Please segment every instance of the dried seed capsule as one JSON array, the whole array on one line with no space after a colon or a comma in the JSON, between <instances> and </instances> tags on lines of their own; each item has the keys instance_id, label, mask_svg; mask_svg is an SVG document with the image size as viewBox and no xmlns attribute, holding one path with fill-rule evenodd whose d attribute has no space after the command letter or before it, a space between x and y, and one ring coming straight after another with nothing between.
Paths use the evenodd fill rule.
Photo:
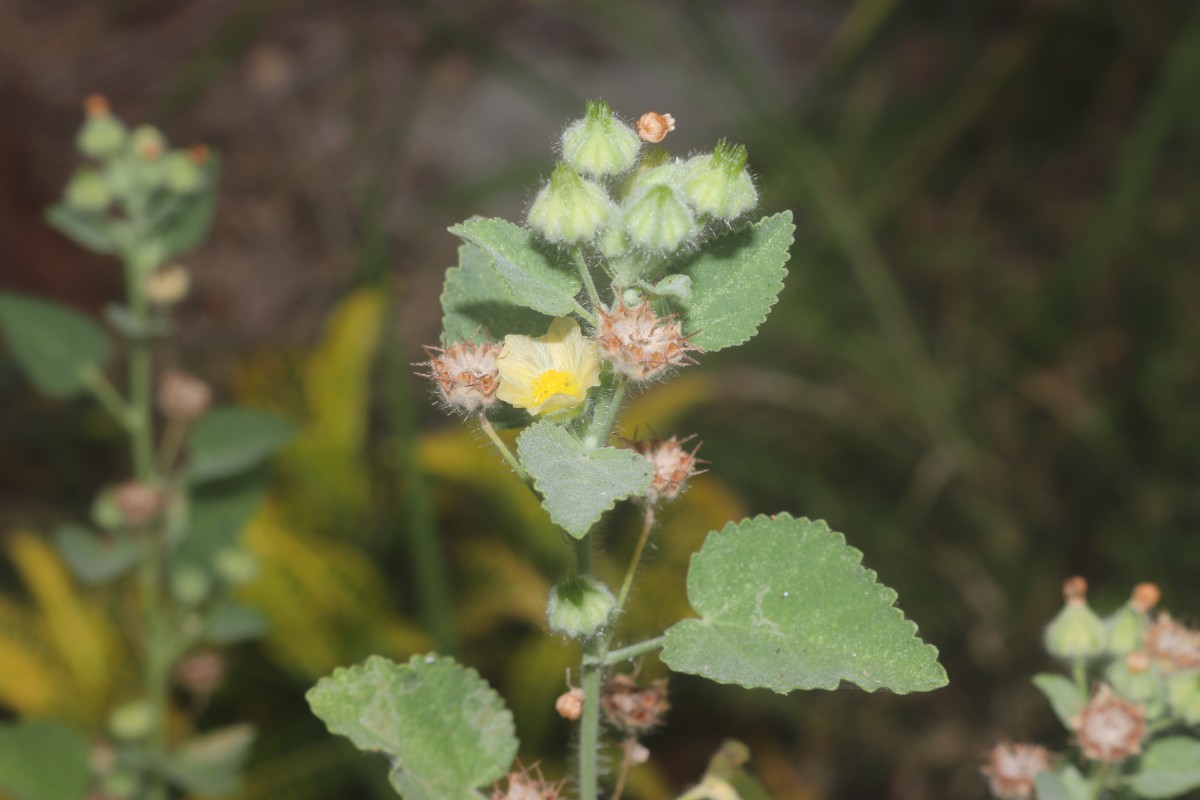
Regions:
<instances>
[{"instance_id":1,"label":"dried seed capsule","mask_svg":"<svg viewBox=\"0 0 1200 800\"><path fill-rule=\"evenodd\" d=\"M620 730L635 735L640 735L660 725L670 707L668 699L668 679L657 679L640 688L634 676L627 674L614 674L605 681L601 698L601 706L610 722Z\"/></svg>"},{"instance_id":2,"label":"dried seed capsule","mask_svg":"<svg viewBox=\"0 0 1200 800\"><path fill-rule=\"evenodd\" d=\"M650 462L654 470L654 476L650 486L643 495L644 500L649 506L654 506L665 500L673 500L683 491L689 478L701 472L697 467L701 462L696 456L699 444L690 453L684 449L683 445L694 437L681 440L673 436L667 440L651 439L634 442L629 445Z\"/></svg>"},{"instance_id":3,"label":"dried seed capsule","mask_svg":"<svg viewBox=\"0 0 1200 800\"><path fill-rule=\"evenodd\" d=\"M1106 644L1107 632L1104 622L1088 607L1086 598L1087 582L1081 576L1075 576L1064 582L1063 590L1065 606L1047 627L1044 638L1047 651L1054 656L1067 660L1084 660L1094 658L1103 652Z\"/></svg>"},{"instance_id":4,"label":"dried seed capsule","mask_svg":"<svg viewBox=\"0 0 1200 800\"><path fill-rule=\"evenodd\" d=\"M419 373L434 380L442 399L453 409L473 413L487 408L495 402L498 383L497 359L501 350L501 345L493 343L472 344L467 342L461 342L444 349L428 346L424 347L431 360L424 365L429 367L429 373Z\"/></svg>"},{"instance_id":5,"label":"dried seed capsule","mask_svg":"<svg viewBox=\"0 0 1200 800\"><path fill-rule=\"evenodd\" d=\"M507 776L507 789L502 788L497 784L492 795L492 800L560 800L565 780L557 782L550 782L545 779L539 767L535 765L530 768L520 767Z\"/></svg>"},{"instance_id":6,"label":"dried seed capsule","mask_svg":"<svg viewBox=\"0 0 1200 800\"><path fill-rule=\"evenodd\" d=\"M1050 753L1043 747L1031 744L1019 744L1000 742L988 752L986 765L980 770L988 779L992 794L1001 800L1028 800L1034 796L1035 782L1037 774L1050 769Z\"/></svg>"},{"instance_id":7,"label":"dried seed capsule","mask_svg":"<svg viewBox=\"0 0 1200 800\"><path fill-rule=\"evenodd\" d=\"M644 114L637 120L637 131L639 136L643 141L656 144L661 142L668 133L675 130L675 120L671 114L661 114L652 111Z\"/></svg>"},{"instance_id":8,"label":"dried seed capsule","mask_svg":"<svg viewBox=\"0 0 1200 800\"><path fill-rule=\"evenodd\" d=\"M1177 622L1167 612L1161 612L1144 633L1144 642L1147 652L1164 672L1173 672L1179 670L1190 670L1200 668L1200 631L1193 630Z\"/></svg>"},{"instance_id":9,"label":"dried seed capsule","mask_svg":"<svg viewBox=\"0 0 1200 800\"><path fill-rule=\"evenodd\" d=\"M712 153L695 157L686 162L683 183L683 193L698 213L725 220L732 220L751 210L757 205L758 197L753 182L745 168L748 156L745 146L728 144L725 140L720 140Z\"/></svg>"},{"instance_id":10,"label":"dried seed capsule","mask_svg":"<svg viewBox=\"0 0 1200 800\"><path fill-rule=\"evenodd\" d=\"M620 296L611 311L598 309L599 330L596 338L602 357L611 362L615 371L635 381L643 381L658 377L669 368L694 363L689 354L701 350L689 344L681 331L681 323L674 316L659 318L647 300L635 308L627 307Z\"/></svg>"},{"instance_id":11,"label":"dried seed capsule","mask_svg":"<svg viewBox=\"0 0 1200 800\"><path fill-rule=\"evenodd\" d=\"M1121 698L1106 684L1101 684L1074 723L1079 745L1086 758L1110 763L1119 761L1141 752L1141 743L1145 733L1144 709Z\"/></svg>"},{"instance_id":12,"label":"dried seed capsule","mask_svg":"<svg viewBox=\"0 0 1200 800\"><path fill-rule=\"evenodd\" d=\"M615 598L606 586L592 577L578 576L566 579L551 590L547 608L549 626L553 631L574 638L588 638L600 632L608 622L615 604Z\"/></svg>"}]
</instances>

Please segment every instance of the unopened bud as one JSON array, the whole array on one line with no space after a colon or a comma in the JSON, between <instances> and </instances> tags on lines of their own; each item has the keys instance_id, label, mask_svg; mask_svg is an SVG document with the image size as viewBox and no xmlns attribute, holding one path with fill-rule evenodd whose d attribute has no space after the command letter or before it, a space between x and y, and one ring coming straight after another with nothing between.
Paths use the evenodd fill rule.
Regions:
<instances>
[{"instance_id":1,"label":"unopened bud","mask_svg":"<svg viewBox=\"0 0 1200 800\"><path fill-rule=\"evenodd\" d=\"M584 698L584 694L581 688L573 687L558 697L555 704L555 707L558 714L565 719L574 721L581 717Z\"/></svg>"},{"instance_id":2,"label":"unopened bud","mask_svg":"<svg viewBox=\"0 0 1200 800\"><path fill-rule=\"evenodd\" d=\"M136 797L141 788L141 781L137 773L132 768L121 766L104 775L101 785L102 794L94 800L130 800ZM90 795L89 800L94 799Z\"/></svg>"},{"instance_id":3,"label":"unopened bud","mask_svg":"<svg viewBox=\"0 0 1200 800\"><path fill-rule=\"evenodd\" d=\"M225 661L217 652L205 651L186 656L179 664L176 671L176 679L180 686L191 693L201 695L209 695L219 686L225 676Z\"/></svg>"},{"instance_id":4,"label":"unopened bud","mask_svg":"<svg viewBox=\"0 0 1200 800\"><path fill-rule=\"evenodd\" d=\"M699 226L691 210L678 190L667 184L663 183L634 194L628 202L623 218L624 226L632 245L652 252L665 254L673 252L696 237L699 232Z\"/></svg>"},{"instance_id":5,"label":"unopened bud","mask_svg":"<svg viewBox=\"0 0 1200 800\"><path fill-rule=\"evenodd\" d=\"M177 370L169 370L164 373L158 385L156 399L159 410L169 419L186 422L194 421L203 415L212 403L212 391L208 384L202 380Z\"/></svg>"},{"instance_id":6,"label":"unopened bud","mask_svg":"<svg viewBox=\"0 0 1200 800\"><path fill-rule=\"evenodd\" d=\"M218 576L227 583L234 586L240 586L251 582L257 577L259 570L259 562L252 553L237 547L227 547L221 549L216 555L214 561L214 567Z\"/></svg>"},{"instance_id":7,"label":"unopened bud","mask_svg":"<svg viewBox=\"0 0 1200 800\"><path fill-rule=\"evenodd\" d=\"M187 152L176 150L168 154L164 160L165 180L167 188L174 193L181 195L192 194L200 188L203 175L200 167Z\"/></svg>"},{"instance_id":8,"label":"unopened bud","mask_svg":"<svg viewBox=\"0 0 1200 800\"><path fill-rule=\"evenodd\" d=\"M444 349L428 346L424 348L431 360L423 364L429 368L429 373L419 373L434 381L441 397L452 409L473 413L487 408L495 402L499 374L497 361L502 345L495 343L472 344L468 342L461 342Z\"/></svg>"},{"instance_id":9,"label":"unopened bud","mask_svg":"<svg viewBox=\"0 0 1200 800\"><path fill-rule=\"evenodd\" d=\"M1177 622L1167 612L1161 612L1147 629L1144 635L1144 644L1147 652L1163 672L1169 673L1181 670L1189 670L1200 669L1200 631L1193 630Z\"/></svg>"},{"instance_id":10,"label":"unopened bud","mask_svg":"<svg viewBox=\"0 0 1200 800\"><path fill-rule=\"evenodd\" d=\"M647 112L640 117L637 122L637 133L642 140L651 143L660 143L668 133L675 130L675 120L671 114L660 114L656 112Z\"/></svg>"},{"instance_id":11,"label":"unopened bud","mask_svg":"<svg viewBox=\"0 0 1200 800\"><path fill-rule=\"evenodd\" d=\"M622 749L624 750L626 762L631 766L635 766L646 763L649 759L650 753L648 749L634 738L630 737L622 742Z\"/></svg>"},{"instance_id":12,"label":"unopened bud","mask_svg":"<svg viewBox=\"0 0 1200 800\"><path fill-rule=\"evenodd\" d=\"M1096 657L1104 651L1107 633L1104 623L1087 605L1086 595L1087 583L1082 577L1076 576L1065 581L1063 587L1065 606L1045 629L1045 647L1050 654L1068 661L1086 660Z\"/></svg>"},{"instance_id":13,"label":"unopened bud","mask_svg":"<svg viewBox=\"0 0 1200 800\"><path fill-rule=\"evenodd\" d=\"M149 125L142 125L134 129L130 141L132 152L140 159L147 162L153 162L158 160L163 156L166 146L166 139L159 130Z\"/></svg>"},{"instance_id":14,"label":"unopened bud","mask_svg":"<svg viewBox=\"0 0 1200 800\"><path fill-rule=\"evenodd\" d=\"M1029 800L1034 797L1035 785L1037 775L1050 769L1050 752L1043 747L1031 744L1001 742L989 751L986 763L980 770L987 777L992 794L1000 800Z\"/></svg>"},{"instance_id":15,"label":"unopened bud","mask_svg":"<svg viewBox=\"0 0 1200 800\"><path fill-rule=\"evenodd\" d=\"M674 436L668 439L650 439L630 443L630 447L647 459L654 469L654 476L650 485L643 494L644 502L651 506L675 499L684 489L689 478L703 471L697 468L702 462L696 456L699 444L690 453L683 447L694 436L681 440Z\"/></svg>"},{"instance_id":16,"label":"unopened bud","mask_svg":"<svg viewBox=\"0 0 1200 800\"><path fill-rule=\"evenodd\" d=\"M76 138L76 146L80 153L88 157L98 159L107 159L120 153L126 144L127 132L123 123L111 114L107 100L102 95L90 95L85 104L85 121Z\"/></svg>"},{"instance_id":17,"label":"unopened bud","mask_svg":"<svg viewBox=\"0 0 1200 800\"><path fill-rule=\"evenodd\" d=\"M1146 730L1144 709L1121 698L1106 684L1101 684L1088 703L1074 722L1080 748L1086 758L1109 763L1117 762L1141 752L1141 743Z\"/></svg>"},{"instance_id":18,"label":"unopened bud","mask_svg":"<svg viewBox=\"0 0 1200 800\"><path fill-rule=\"evenodd\" d=\"M592 100L587 103L585 117L569 125L562 137L562 150L565 161L580 172L595 177L601 177L620 174L634 166L642 142L634 131L614 116L608 103L601 100Z\"/></svg>"},{"instance_id":19,"label":"unopened bud","mask_svg":"<svg viewBox=\"0 0 1200 800\"><path fill-rule=\"evenodd\" d=\"M1144 634L1149 625L1148 615L1133 608L1129 603L1120 608L1106 620L1107 630L1106 642L1109 653L1116 656L1121 656L1139 650L1142 646Z\"/></svg>"},{"instance_id":20,"label":"unopened bud","mask_svg":"<svg viewBox=\"0 0 1200 800\"><path fill-rule=\"evenodd\" d=\"M1190 726L1200 723L1200 673L1193 671L1186 671L1171 676L1167 679L1166 688L1167 701L1172 711Z\"/></svg>"},{"instance_id":21,"label":"unopened bud","mask_svg":"<svg viewBox=\"0 0 1200 800\"><path fill-rule=\"evenodd\" d=\"M668 683L666 679L657 679L640 688L634 676L627 674L614 674L605 681L601 698L601 706L610 722L620 730L636 735L640 735L660 725L670 707L668 699Z\"/></svg>"},{"instance_id":22,"label":"unopened bud","mask_svg":"<svg viewBox=\"0 0 1200 800\"><path fill-rule=\"evenodd\" d=\"M154 725L153 705L148 701L143 699L134 701L120 705L111 712L108 719L108 726L114 737L122 741L136 741L144 738L152 732Z\"/></svg>"},{"instance_id":23,"label":"unopened bud","mask_svg":"<svg viewBox=\"0 0 1200 800\"><path fill-rule=\"evenodd\" d=\"M1119 695L1137 703L1150 704L1158 697L1160 686L1160 680L1146 653L1138 651L1128 653L1124 658L1116 658L1106 667L1105 676L1107 681Z\"/></svg>"},{"instance_id":24,"label":"unopened bud","mask_svg":"<svg viewBox=\"0 0 1200 800\"><path fill-rule=\"evenodd\" d=\"M700 214L731 221L757 206L758 196L752 180L745 168L748 155L744 145L730 145L722 139L711 154L694 157L686 163L683 184L683 192L687 199Z\"/></svg>"},{"instance_id":25,"label":"unopened bud","mask_svg":"<svg viewBox=\"0 0 1200 800\"><path fill-rule=\"evenodd\" d=\"M122 527L126 521L121 509L116 502L115 489L110 487L101 491L94 499L91 506L91 518L94 524L104 530L112 531Z\"/></svg>"},{"instance_id":26,"label":"unopened bud","mask_svg":"<svg viewBox=\"0 0 1200 800\"><path fill-rule=\"evenodd\" d=\"M599 633L607 623L615 604L615 599L611 591L603 584L588 575L569 578L551 589L547 609L549 627L555 632L574 638L587 638Z\"/></svg>"},{"instance_id":27,"label":"unopened bud","mask_svg":"<svg viewBox=\"0 0 1200 800\"><path fill-rule=\"evenodd\" d=\"M212 155L210 148L206 145L201 143L197 143L188 147L187 152L188 157L196 166L201 166L208 162Z\"/></svg>"},{"instance_id":28,"label":"unopened bud","mask_svg":"<svg viewBox=\"0 0 1200 800\"><path fill-rule=\"evenodd\" d=\"M147 299L155 305L168 306L176 304L183 300L189 294L191 282L189 270L183 265L176 263L167 265L150 273L145 279L145 287Z\"/></svg>"},{"instance_id":29,"label":"unopened bud","mask_svg":"<svg viewBox=\"0 0 1200 800\"><path fill-rule=\"evenodd\" d=\"M573 244L592 241L613 216L616 208L602 187L582 177L567 164L559 163L535 199L528 216L529 225L548 241L563 244Z\"/></svg>"},{"instance_id":30,"label":"unopened bud","mask_svg":"<svg viewBox=\"0 0 1200 800\"><path fill-rule=\"evenodd\" d=\"M143 527L157 520L165 507L166 498L161 489L136 481L129 481L115 488L112 493L113 500L125 523L133 527Z\"/></svg>"},{"instance_id":31,"label":"unopened bud","mask_svg":"<svg viewBox=\"0 0 1200 800\"><path fill-rule=\"evenodd\" d=\"M170 584L171 595L184 607L193 608L198 606L208 598L212 588L212 580L205 571L197 567L185 566L176 571L171 577Z\"/></svg>"},{"instance_id":32,"label":"unopened bud","mask_svg":"<svg viewBox=\"0 0 1200 800\"><path fill-rule=\"evenodd\" d=\"M81 211L96 213L105 210L109 204L111 199L109 192L102 177L95 169L88 167L82 167L75 172L66 188L65 195L66 204Z\"/></svg>"}]
</instances>

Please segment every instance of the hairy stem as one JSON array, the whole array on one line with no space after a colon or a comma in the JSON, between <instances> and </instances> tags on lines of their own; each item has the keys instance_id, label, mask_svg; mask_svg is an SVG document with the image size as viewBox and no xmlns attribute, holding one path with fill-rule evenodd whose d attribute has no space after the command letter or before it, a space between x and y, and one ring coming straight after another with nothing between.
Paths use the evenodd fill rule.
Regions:
<instances>
[{"instance_id":1,"label":"hairy stem","mask_svg":"<svg viewBox=\"0 0 1200 800\"><path fill-rule=\"evenodd\" d=\"M591 307L593 311L597 312L602 308L597 290L590 270L587 264L580 247L576 247L573 251L574 259L581 278L585 286Z\"/></svg>"},{"instance_id":2,"label":"hairy stem","mask_svg":"<svg viewBox=\"0 0 1200 800\"><path fill-rule=\"evenodd\" d=\"M609 636L609 643L615 631L615 626L621 616L646 545L655 521L654 506L646 505L644 513L643 526L616 601L612 618L612 625Z\"/></svg>"},{"instance_id":3,"label":"hairy stem","mask_svg":"<svg viewBox=\"0 0 1200 800\"><path fill-rule=\"evenodd\" d=\"M665 641L665 636L659 636L654 638L622 648L610 651L606 654L602 663L605 666L610 666L652 651L661 649Z\"/></svg>"},{"instance_id":4,"label":"hairy stem","mask_svg":"<svg viewBox=\"0 0 1200 800\"><path fill-rule=\"evenodd\" d=\"M485 433L507 463L521 480L532 489L532 480L528 473L508 446L499 435L495 428L482 411L478 416L481 430Z\"/></svg>"}]
</instances>

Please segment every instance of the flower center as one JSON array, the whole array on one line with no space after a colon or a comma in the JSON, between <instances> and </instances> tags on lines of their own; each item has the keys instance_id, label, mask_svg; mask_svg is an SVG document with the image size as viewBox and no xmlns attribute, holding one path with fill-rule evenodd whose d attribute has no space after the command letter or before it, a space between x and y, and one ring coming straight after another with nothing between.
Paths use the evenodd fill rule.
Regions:
<instances>
[{"instance_id":1,"label":"flower center","mask_svg":"<svg viewBox=\"0 0 1200 800\"><path fill-rule=\"evenodd\" d=\"M574 383L573 376L567 371L555 369L550 369L541 373L530 386L535 404L541 404L554 394L574 394Z\"/></svg>"}]
</instances>

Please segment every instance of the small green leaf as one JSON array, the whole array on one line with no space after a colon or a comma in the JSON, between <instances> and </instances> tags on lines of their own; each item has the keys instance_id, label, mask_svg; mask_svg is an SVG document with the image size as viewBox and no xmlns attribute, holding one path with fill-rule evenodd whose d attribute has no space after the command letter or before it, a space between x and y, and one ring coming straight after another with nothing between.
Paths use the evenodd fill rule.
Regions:
<instances>
[{"instance_id":1,"label":"small green leaf","mask_svg":"<svg viewBox=\"0 0 1200 800\"><path fill-rule=\"evenodd\" d=\"M1078 717L1084 706L1084 700L1074 682L1061 675L1049 673L1035 675L1031 682L1045 695L1059 720L1068 728L1073 728L1071 720Z\"/></svg>"},{"instance_id":2,"label":"small green leaf","mask_svg":"<svg viewBox=\"0 0 1200 800\"><path fill-rule=\"evenodd\" d=\"M255 609L233 600L225 600L214 607L207 615L203 636L206 642L216 645L229 645L264 638L270 631L269 622L263 614Z\"/></svg>"},{"instance_id":3,"label":"small green leaf","mask_svg":"<svg viewBox=\"0 0 1200 800\"><path fill-rule=\"evenodd\" d=\"M471 244L465 244L459 247L459 266L447 270L441 301L444 314L443 323L443 344L447 345L474 337L474 341L500 341L507 334L543 335L550 323L545 316L516 303L505 281L492 266L492 260L485 251Z\"/></svg>"},{"instance_id":4,"label":"small green leaf","mask_svg":"<svg viewBox=\"0 0 1200 800\"><path fill-rule=\"evenodd\" d=\"M762 516L727 525L721 532L710 532L701 550L693 556L687 578L688 597L701 618L681 621L667 630L662 659L672 669L746 687L764 687L783 694L798 689L834 689L842 680L869 690L886 689L901 694L938 688L948 681L937 659L937 650L916 637L916 626L895 607L896 592L876 582L875 573L860 566L861 554L824 523L780 514L773 518Z\"/></svg>"},{"instance_id":5,"label":"small green leaf","mask_svg":"<svg viewBox=\"0 0 1200 800\"><path fill-rule=\"evenodd\" d=\"M219 159L215 154L211 154L202 166L203 186L196 194L185 199L179 210L166 221L161 233L161 241L164 251L164 258L173 258L185 255L197 249L204 241L210 230L215 210L219 167Z\"/></svg>"},{"instance_id":6,"label":"small green leaf","mask_svg":"<svg viewBox=\"0 0 1200 800\"><path fill-rule=\"evenodd\" d=\"M578 308L575 297L581 291L581 282L575 270L565 263L560 252L536 240L530 231L500 219L488 219L476 217L451 227L450 232L484 250L492 258L492 266L509 286L514 303L551 316L564 316Z\"/></svg>"},{"instance_id":7,"label":"small green leaf","mask_svg":"<svg viewBox=\"0 0 1200 800\"><path fill-rule=\"evenodd\" d=\"M113 254L116 250L116 245L111 236L106 219L103 215L81 211L63 203L58 203L46 210L46 220L48 224L82 247L98 254Z\"/></svg>"},{"instance_id":8,"label":"small green leaf","mask_svg":"<svg viewBox=\"0 0 1200 800\"><path fill-rule=\"evenodd\" d=\"M59 723L46 720L32 720L13 724L0 723L0 788L14 794L20 800L81 800L88 789L89 777L88 744L83 735L74 729Z\"/></svg>"},{"instance_id":9,"label":"small green leaf","mask_svg":"<svg viewBox=\"0 0 1200 800\"><path fill-rule=\"evenodd\" d=\"M554 522L576 538L582 538L607 510L611 509L617 501L639 494L648 487L653 477L653 470L649 461L632 450L604 447L589 450L567 430L553 423L543 420L530 426L518 437L517 445L520 461L532 477L536 488L543 495L543 504Z\"/></svg>"},{"instance_id":10,"label":"small green leaf","mask_svg":"<svg viewBox=\"0 0 1200 800\"><path fill-rule=\"evenodd\" d=\"M138 563L142 550L138 542L127 535L117 534L102 537L79 525L65 524L58 527L53 534L54 544L76 577L87 585L96 585L110 581L126 573Z\"/></svg>"},{"instance_id":11,"label":"small green leaf","mask_svg":"<svg viewBox=\"0 0 1200 800\"><path fill-rule=\"evenodd\" d=\"M1129 777L1128 784L1142 798L1171 798L1200 787L1200 741L1187 736L1175 736L1159 740L1151 745L1142 757L1138 772Z\"/></svg>"},{"instance_id":12,"label":"small green leaf","mask_svg":"<svg viewBox=\"0 0 1200 800\"><path fill-rule=\"evenodd\" d=\"M681 303L685 318L685 333L694 333L689 342L708 351L715 351L743 343L753 337L775 303L782 287L794 231L791 212L787 211L770 217L715 240L704 247L694 259L679 271L692 279L691 295Z\"/></svg>"},{"instance_id":13,"label":"small green leaf","mask_svg":"<svg viewBox=\"0 0 1200 800\"><path fill-rule=\"evenodd\" d=\"M163 768L168 779L188 792L210 796L226 796L237 793L241 786L241 771L253 745L255 736L254 728L247 724L238 724L191 738L182 744L169 758Z\"/></svg>"},{"instance_id":14,"label":"small green leaf","mask_svg":"<svg viewBox=\"0 0 1200 800\"><path fill-rule=\"evenodd\" d=\"M188 444L189 461L188 476L192 482L200 482L235 474L264 461L289 440L293 433L293 426L285 420L271 413L243 408L229 407L209 411L192 429Z\"/></svg>"},{"instance_id":15,"label":"small green leaf","mask_svg":"<svg viewBox=\"0 0 1200 800\"><path fill-rule=\"evenodd\" d=\"M102 329L87 317L56 303L21 295L0 294L0 327L16 360L37 388L46 394L59 397L69 397L83 390L88 373L103 368L110 355L109 342Z\"/></svg>"},{"instance_id":16,"label":"small green leaf","mask_svg":"<svg viewBox=\"0 0 1200 800\"><path fill-rule=\"evenodd\" d=\"M1037 792L1037 800L1092 800L1092 791L1086 779L1075 766L1066 763L1057 772L1048 770L1040 773L1035 777L1035 784Z\"/></svg>"},{"instance_id":17,"label":"small green leaf","mask_svg":"<svg viewBox=\"0 0 1200 800\"><path fill-rule=\"evenodd\" d=\"M415 656L403 666L374 655L358 666L336 669L332 676L321 679L306 695L311 708L333 733L348 737L360 750L384 752L392 761L391 785L407 800L481 800L477 788L493 782L505 775L518 749L512 716L501 698L474 670L459 666L451 657Z\"/></svg>"}]
</instances>

